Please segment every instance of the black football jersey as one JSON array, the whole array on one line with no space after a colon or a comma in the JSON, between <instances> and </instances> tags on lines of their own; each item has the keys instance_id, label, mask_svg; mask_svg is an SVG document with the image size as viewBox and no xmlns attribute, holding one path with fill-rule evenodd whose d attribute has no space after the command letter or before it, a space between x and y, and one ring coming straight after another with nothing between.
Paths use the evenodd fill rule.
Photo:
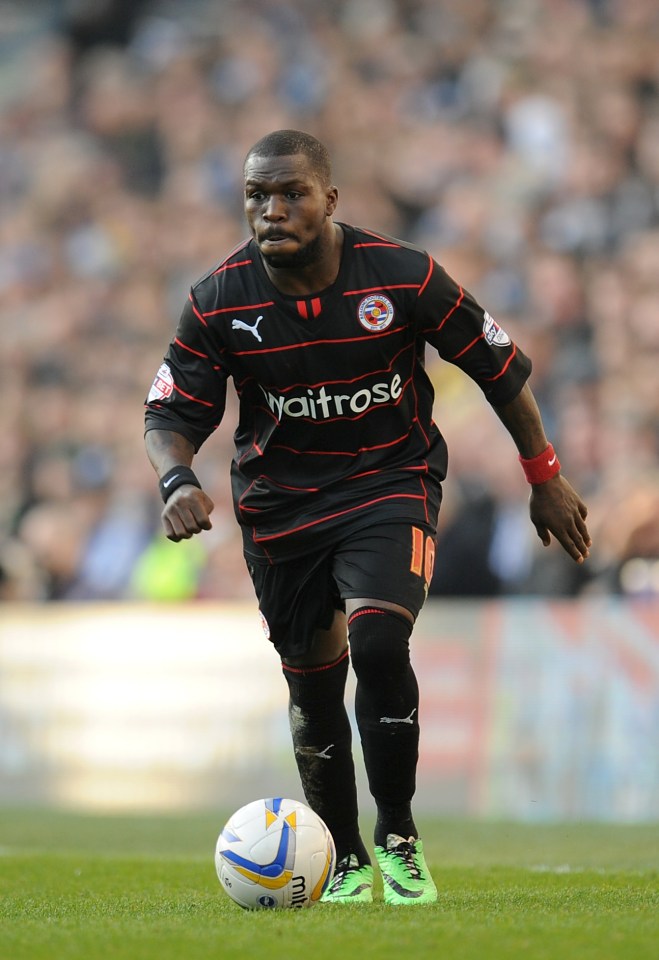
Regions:
<instances>
[{"instance_id":1,"label":"black football jersey","mask_svg":"<svg viewBox=\"0 0 659 960\"><path fill-rule=\"evenodd\" d=\"M225 410L227 379L232 378L240 403L231 473L234 507L249 558L273 560L302 554L310 543L319 545L347 527L365 527L382 520L407 520L435 527L447 462L446 444L433 419L434 390L424 367L426 343L474 380L492 405L504 405L518 394L531 371L530 361L472 296L460 286L421 248L342 223L344 242L339 274L331 286L308 297L285 296L270 282L254 240L247 241L193 285L177 329L147 399L146 429L172 430L186 436L197 451L218 426Z\"/></svg>"}]
</instances>

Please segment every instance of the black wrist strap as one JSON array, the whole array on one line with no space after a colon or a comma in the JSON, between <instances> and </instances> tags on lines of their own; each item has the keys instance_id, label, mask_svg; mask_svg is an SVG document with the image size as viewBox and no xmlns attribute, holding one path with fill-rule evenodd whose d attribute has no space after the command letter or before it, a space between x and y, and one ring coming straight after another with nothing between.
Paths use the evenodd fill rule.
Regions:
<instances>
[{"instance_id":1,"label":"black wrist strap","mask_svg":"<svg viewBox=\"0 0 659 960\"><path fill-rule=\"evenodd\" d=\"M172 468L159 480L159 488L162 499L165 503L175 490L186 484L194 485L201 490L201 484L191 468L183 465L179 465Z\"/></svg>"}]
</instances>

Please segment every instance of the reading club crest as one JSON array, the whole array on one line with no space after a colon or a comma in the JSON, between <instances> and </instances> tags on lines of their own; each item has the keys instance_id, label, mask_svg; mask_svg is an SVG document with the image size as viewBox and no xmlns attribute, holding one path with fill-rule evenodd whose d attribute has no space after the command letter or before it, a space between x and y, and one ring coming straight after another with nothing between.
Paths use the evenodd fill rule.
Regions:
<instances>
[{"instance_id":1,"label":"reading club crest","mask_svg":"<svg viewBox=\"0 0 659 960\"><path fill-rule=\"evenodd\" d=\"M385 329L392 323L394 316L394 307L390 300L382 294L366 296L359 304L358 313L358 318L361 325L367 330L371 332L379 332Z\"/></svg>"}]
</instances>

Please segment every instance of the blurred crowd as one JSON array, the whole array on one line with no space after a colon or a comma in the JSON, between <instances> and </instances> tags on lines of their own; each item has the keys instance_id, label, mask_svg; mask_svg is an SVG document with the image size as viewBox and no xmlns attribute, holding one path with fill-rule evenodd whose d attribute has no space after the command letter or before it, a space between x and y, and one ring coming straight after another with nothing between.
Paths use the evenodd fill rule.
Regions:
<instances>
[{"instance_id":1,"label":"blurred crowd","mask_svg":"<svg viewBox=\"0 0 659 960\"><path fill-rule=\"evenodd\" d=\"M195 467L216 504L212 532L173 546L161 534L156 480L143 449L143 403L191 284L244 237L241 176L246 149L269 130L291 126L313 132L329 146L340 193L339 218L421 244L478 298L535 361L531 383L566 475L588 502L594 545L590 561L579 568L555 545L543 549L528 518L528 490L511 440L470 380L429 353L426 363L437 388L436 420L448 440L450 457L432 593L439 596L659 594L659 6L655 0L190 0L1 0L0 7L0 389L4 421L0 436L0 599L7 601L251 598L228 491L236 399L231 398L223 425L199 454Z\"/></svg>"}]
</instances>

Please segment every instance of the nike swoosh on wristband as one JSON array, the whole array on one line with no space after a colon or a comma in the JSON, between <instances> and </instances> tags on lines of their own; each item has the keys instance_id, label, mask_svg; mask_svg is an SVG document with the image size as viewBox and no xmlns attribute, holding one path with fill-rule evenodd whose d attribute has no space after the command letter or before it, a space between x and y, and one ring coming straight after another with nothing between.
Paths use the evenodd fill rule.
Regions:
<instances>
[{"instance_id":1,"label":"nike swoosh on wristband","mask_svg":"<svg viewBox=\"0 0 659 960\"><path fill-rule=\"evenodd\" d=\"M165 489L175 480L181 475L177 474L163 482L163 486Z\"/></svg>"},{"instance_id":2,"label":"nike swoosh on wristband","mask_svg":"<svg viewBox=\"0 0 659 960\"><path fill-rule=\"evenodd\" d=\"M548 466L554 466L552 465L556 462L557 456L555 453L551 460L548 461Z\"/></svg>"}]
</instances>

